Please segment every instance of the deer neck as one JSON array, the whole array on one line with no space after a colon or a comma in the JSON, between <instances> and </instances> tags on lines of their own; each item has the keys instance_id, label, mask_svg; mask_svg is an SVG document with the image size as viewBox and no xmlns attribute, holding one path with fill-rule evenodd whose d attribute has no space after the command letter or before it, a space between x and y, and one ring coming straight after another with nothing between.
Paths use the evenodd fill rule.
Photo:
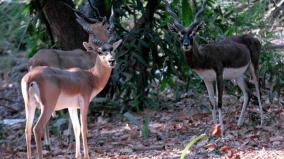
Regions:
<instances>
[{"instance_id":1,"label":"deer neck","mask_svg":"<svg viewBox=\"0 0 284 159\"><path fill-rule=\"evenodd\" d=\"M103 63L100 59L101 58L97 56L96 58L96 62L93 68L90 69L90 71L93 75L94 88L95 88L92 96L94 96L100 92L106 85L109 79L111 74L112 68L109 67L104 64Z\"/></svg>"},{"instance_id":2,"label":"deer neck","mask_svg":"<svg viewBox=\"0 0 284 159\"><path fill-rule=\"evenodd\" d=\"M199 46L198 45L195 41L194 39L193 41L193 45L191 50L187 51L184 52L186 57L187 62L190 67L193 68L193 69L202 67L203 59L203 57L199 50Z\"/></svg>"}]
</instances>

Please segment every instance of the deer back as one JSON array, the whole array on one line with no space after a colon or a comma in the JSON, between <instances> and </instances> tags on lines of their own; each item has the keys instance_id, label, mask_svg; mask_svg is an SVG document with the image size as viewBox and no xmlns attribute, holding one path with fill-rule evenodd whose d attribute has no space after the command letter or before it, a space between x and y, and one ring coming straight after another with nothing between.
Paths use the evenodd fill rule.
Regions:
<instances>
[{"instance_id":1,"label":"deer back","mask_svg":"<svg viewBox=\"0 0 284 159\"><path fill-rule=\"evenodd\" d=\"M40 49L29 61L29 65L33 68L37 66L48 66L55 67L63 69L66 69L76 67L83 69L88 69L92 67L96 58L96 54L92 54L82 50L78 49L70 51L66 51L53 49Z\"/></svg>"},{"instance_id":2,"label":"deer back","mask_svg":"<svg viewBox=\"0 0 284 159\"><path fill-rule=\"evenodd\" d=\"M236 68L247 65L250 61L250 53L247 47L245 45L232 41L228 40L226 41L221 43L219 42L202 45L200 45L198 49L199 55L203 57L196 60L204 60L200 62L196 61L191 61L194 63L200 63L202 68L212 68L216 67L225 68ZM190 55L190 53L185 52L186 55ZM191 50L195 51L195 48ZM191 53L194 54L196 53Z\"/></svg>"},{"instance_id":3,"label":"deer back","mask_svg":"<svg viewBox=\"0 0 284 159\"><path fill-rule=\"evenodd\" d=\"M243 34L245 35L235 36L231 37L231 41L232 40L239 43L244 44L248 48L250 52L251 58L252 63L255 69L257 70L259 65L259 58L261 51L261 44L259 40L252 35L248 34Z\"/></svg>"}]
</instances>

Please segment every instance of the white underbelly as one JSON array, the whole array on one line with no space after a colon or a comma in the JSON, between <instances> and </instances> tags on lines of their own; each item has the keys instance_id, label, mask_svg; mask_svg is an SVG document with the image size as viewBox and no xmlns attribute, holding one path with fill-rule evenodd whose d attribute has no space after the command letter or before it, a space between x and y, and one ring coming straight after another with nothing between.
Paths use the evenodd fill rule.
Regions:
<instances>
[{"instance_id":1,"label":"white underbelly","mask_svg":"<svg viewBox=\"0 0 284 159\"><path fill-rule=\"evenodd\" d=\"M79 95L73 96L72 96L65 94L61 93L58 98L56 105L55 110L59 110L71 107L76 108L80 108L80 105L83 105L84 99L83 101L83 97Z\"/></svg>"},{"instance_id":2,"label":"white underbelly","mask_svg":"<svg viewBox=\"0 0 284 159\"><path fill-rule=\"evenodd\" d=\"M223 79L228 80L236 79L242 76L246 71L248 67L248 65L245 65L245 66L238 68L224 68L223 75ZM216 79L216 74L214 70L212 69L206 69L208 70L202 69L194 69L195 72L204 80L211 81L215 81Z\"/></svg>"}]
</instances>

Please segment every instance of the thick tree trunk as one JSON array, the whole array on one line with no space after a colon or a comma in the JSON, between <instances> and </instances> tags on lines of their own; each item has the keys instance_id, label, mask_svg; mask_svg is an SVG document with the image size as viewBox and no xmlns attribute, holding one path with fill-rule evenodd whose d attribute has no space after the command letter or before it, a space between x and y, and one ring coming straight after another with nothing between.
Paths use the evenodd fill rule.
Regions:
<instances>
[{"instance_id":1,"label":"thick tree trunk","mask_svg":"<svg viewBox=\"0 0 284 159\"><path fill-rule=\"evenodd\" d=\"M82 29L80 25L76 22L75 15L72 10L67 7L59 1L55 0L50 0L46 1L42 9L51 29L52 33L59 43L61 48L64 50L70 50L78 48L83 48L82 43L83 41L87 41L88 39L88 34ZM64 2L68 4L72 7L74 7L72 0L61 0Z\"/></svg>"}]
</instances>

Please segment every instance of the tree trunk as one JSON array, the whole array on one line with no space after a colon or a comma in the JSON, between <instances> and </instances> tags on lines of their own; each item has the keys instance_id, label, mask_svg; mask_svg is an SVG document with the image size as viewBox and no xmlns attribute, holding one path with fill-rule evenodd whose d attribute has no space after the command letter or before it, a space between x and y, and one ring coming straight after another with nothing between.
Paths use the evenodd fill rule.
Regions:
<instances>
[{"instance_id":1,"label":"tree trunk","mask_svg":"<svg viewBox=\"0 0 284 159\"><path fill-rule=\"evenodd\" d=\"M59 43L61 48L64 50L70 50L79 48L83 48L82 42L88 40L88 35L81 27L76 21L76 18L74 12L59 1L55 0L50 0L46 1L42 9L51 29L52 33ZM61 0L64 2L68 4L72 7L74 7L72 0Z\"/></svg>"}]
</instances>

